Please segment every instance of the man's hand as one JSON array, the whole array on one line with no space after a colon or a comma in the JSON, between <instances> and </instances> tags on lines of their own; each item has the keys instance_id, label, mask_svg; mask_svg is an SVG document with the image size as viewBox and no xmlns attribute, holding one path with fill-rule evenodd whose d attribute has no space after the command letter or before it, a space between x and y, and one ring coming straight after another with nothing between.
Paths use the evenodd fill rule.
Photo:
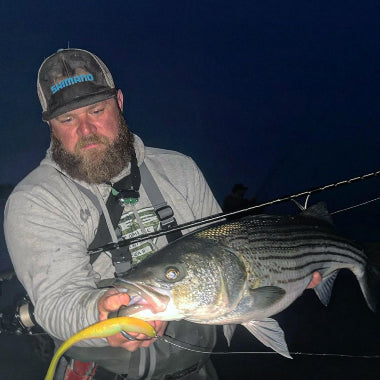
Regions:
<instances>
[{"instance_id":1,"label":"man's hand","mask_svg":"<svg viewBox=\"0 0 380 380\"><path fill-rule=\"evenodd\" d=\"M101 321L107 319L110 312L117 311L122 306L128 305L130 298L127 293L120 292L116 289L109 289L102 295L98 301L99 320ZM106 338L110 346L118 347L122 347L129 351L134 351L141 347L147 347L153 343L156 339L148 338L146 335L137 333L127 333L136 339L145 339L132 341L125 338L120 333ZM162 336L167 326L167 322L161 321L148 321L155 328L157 335Z\"/></svg>"}]
</instances>

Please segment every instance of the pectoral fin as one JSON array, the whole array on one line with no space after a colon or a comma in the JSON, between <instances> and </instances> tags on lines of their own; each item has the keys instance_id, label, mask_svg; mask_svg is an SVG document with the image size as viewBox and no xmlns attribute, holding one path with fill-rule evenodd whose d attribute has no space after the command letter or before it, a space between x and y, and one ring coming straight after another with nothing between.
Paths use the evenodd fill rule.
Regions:
<instances>
[{"instance_id":1,"label":"pectoral fin","mask_svg":"<svg viewBox=\"0 0 380 380\"><path fill-rule=\"evenodd\" d=\"M223 325L223 329L224 335L227 341L228 345L229 346L230 346L231 340L236 328L236 324L229 324L227 325Z\"/></svg>"},{"instance_id":2,"label":"pectoral fin","mask_svg":"<svg viewBox=\"0 0 380 380\"><path fill-rule=\"evenodd\" d=\"M327 306L330 300L333 286L334 283L339 271L337 270L328 275L326 278L324 278L322 282L314 288L314 290L323 305Z\"/></svg>"},{"instance_id":3,"label":"pectoral fin","mask_svg":"<svg viewBox=\"0 0 380 380\"><path fill-rule=\"evenodd\" d=\"M260 310L266 309L272 306L280 300L285 296L286 292L285 290L279 287L275 286L266 286L262 287L256 288L249 291L254 300L254 305L255 309Z\"/></svg>"},{"instance_id":4,"label":"pectoral fin","mask_svg":"<svg viewBox=\"0 0 380 380\"><path fill-rule=\"evenodd\" d=\"M285 337L283 331L277 322L273 319L269 318L264 319L259 321L252 321L245 323L241 324L248 329L253 335L265 345L273 349L273 350L286 357L292 359L285 341Z\"/></svg>"}]
</instances>

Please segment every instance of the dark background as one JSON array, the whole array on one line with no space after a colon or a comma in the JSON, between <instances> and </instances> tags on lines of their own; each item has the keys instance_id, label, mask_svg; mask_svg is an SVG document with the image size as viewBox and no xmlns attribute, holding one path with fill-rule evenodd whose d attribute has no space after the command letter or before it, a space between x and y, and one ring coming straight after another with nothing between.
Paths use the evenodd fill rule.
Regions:
<instances>
[{"instance_id":1,"label":"dark background","mask_svg":"<svg viewBox=\"0 0 380 380\"><path fill-rule=\"evenodd\" d=\"M60 48L73 47L90 50L103 59L110 69L116 83L124 92L126 121L147 145L177 150L193 157L204 173L219 202L227 195L234 183L241 182L249 187L247 194L263 201L380 170L379 102L380 98L380 3L376 1L299 1L224 1L75 1L69 0L60 4L50 1L3 1L0 7L1 56L0 93L1 121L0 162L1 205L3 209L9 190L41 161L49 144L48 128L41 120L41 111L36 92L37 71L43 60ZM276 318L282 325L291 351L330 353L380 355L380 321L367 308L354 277L344 271L337 280L330 306L325 309L310 291ZM380 359L366 359L333 357L297 356L291 361L275 355L245 354L213 357L223 378L310 379L380 379ZM0 338L1 353L0 379L42 378L40 364L28 337L10 337L3 334ZM334 215L334 222L340 231L363 243L379 242L380 201ZM330 211L336 211L380 196L380 181L377 177L311 196L309 203L325 200ZM234 351L262 351L264 347L240 328L231 346ZM1 306L14 302L20 291L15 280L4 283ZM0 235L0 271L11 269L2 233ZM293 204L288 203L266 208L269 213L298 212ZM218 349L227 349L221 338ZM378 251L372 257L378 261Z\"/></svg>"}]
</instances>

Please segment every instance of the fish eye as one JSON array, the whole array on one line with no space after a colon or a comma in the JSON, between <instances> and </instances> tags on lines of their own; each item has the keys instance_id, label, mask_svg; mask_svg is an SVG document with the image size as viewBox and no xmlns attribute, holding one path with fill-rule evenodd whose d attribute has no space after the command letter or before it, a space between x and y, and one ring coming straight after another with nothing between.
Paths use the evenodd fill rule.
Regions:
<instances>
[{"instance_id":1,"label":"fish eye","mask_svg":"<svg viewBox=\"0 0 380 380\"><path fill-rule=\"evenodd\" d=\"M168 267L167 269L166 267L165 275L166 279L173 281L177 280L180 274L180 270L175 267Z\"/></svg>"}]
</instances>

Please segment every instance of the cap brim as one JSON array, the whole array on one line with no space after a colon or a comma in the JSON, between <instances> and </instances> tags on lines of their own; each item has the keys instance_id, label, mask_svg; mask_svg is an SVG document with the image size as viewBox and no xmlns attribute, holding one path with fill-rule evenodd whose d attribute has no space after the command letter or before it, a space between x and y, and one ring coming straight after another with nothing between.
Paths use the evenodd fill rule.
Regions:
<instances>
[{"instance_id":1,"label":"cap brim","mask_svg":"<svg viewBox=\"0 0 380 380\"><path fill-rule=\"evenodd\" d=\"M87 95L82 98L77 98L68 103L63 106L50 110L50 112L46 111L42 113L42 121L49 121L54 118L70 111L83 107L97 103L111 98L116 96L117 90L114 88L108 89L99 93L95 94Z\"/></svg>"}]
</instances>

